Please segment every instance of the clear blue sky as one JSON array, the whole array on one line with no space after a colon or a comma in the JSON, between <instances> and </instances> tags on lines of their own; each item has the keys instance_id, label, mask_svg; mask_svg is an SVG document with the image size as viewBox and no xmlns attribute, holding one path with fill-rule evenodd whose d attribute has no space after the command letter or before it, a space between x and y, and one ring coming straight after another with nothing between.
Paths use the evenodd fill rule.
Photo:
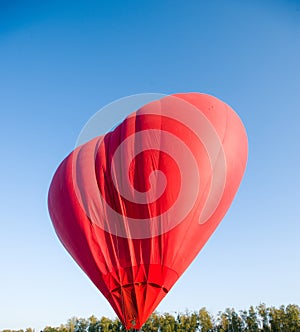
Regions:
<instances>
[{"instance_id":1,"label":"clear blue sky","mask_svg":"<svg viewBox=\"0 0 300 332\"><path fill-rule=\"evenodd\" d=\"M67 321L69 317L115 316L104 298L65 251L55 235L47 210L47 192L53 174L60 161L71 151L84 124L100 108L116 99L133 94L146 92L169 93L196 91L213 94L231 105L243 120L249 136L249 158L247 170L239 191L227 215L204 249L157 309L161 312L174 312L199 309L204 306L213 313L228 307L234 307L238 310L264 302L268 305L300 304L300 240L300 146L300 3L296 1L236 1L230 0L188 1L11 1L0 1L0 110L1 114L0 213L0 330L31 327L39 330L47 325L56 326Z\"/></svg>"}]
</instances>

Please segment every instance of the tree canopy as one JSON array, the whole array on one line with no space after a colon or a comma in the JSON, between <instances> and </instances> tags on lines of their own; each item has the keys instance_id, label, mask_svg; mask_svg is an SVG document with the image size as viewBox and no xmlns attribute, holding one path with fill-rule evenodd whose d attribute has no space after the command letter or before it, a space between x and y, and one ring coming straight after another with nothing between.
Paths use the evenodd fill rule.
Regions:
<instances>
[{"instance_id":1,"label":"tree canopy","mask_svg":"<svg viewBox=\"0 0 300 332\"><path fill-rule=\"evenodd\" d=\"M161 313L154 312L143 326L141 331L150 332L245 332L300 332L300 307L294 304L290 304L286 306L283 305L278 308L274 307L267 307L264 303L255 307L251 306L248 310L243 310L237 311L233 308L226 308L223 312L219 312L217 315L213 315L207 311L204 307L198 311L170 314L172 313ZM92 316L86 319L74 317L70 318L67 322L57 327L46 326L42 332L124 332L126 331L118 318L112 319L105 317L99 318ZM7 329L0 332L36 332L31 328L16 331Z\"/></svg>"}]
</instances>

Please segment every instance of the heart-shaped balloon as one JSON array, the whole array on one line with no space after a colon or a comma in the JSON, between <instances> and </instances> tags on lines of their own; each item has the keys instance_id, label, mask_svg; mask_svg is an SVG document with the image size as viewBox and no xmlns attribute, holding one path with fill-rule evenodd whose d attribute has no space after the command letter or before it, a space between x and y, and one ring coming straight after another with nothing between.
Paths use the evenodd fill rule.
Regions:
<instances>
[{"instance_id":1,"label":"heart-shaped balloon","mask_svg":"<svg viewBox=\"0 0 300 332\"><path fill-rule=\"evenodd\" d=\"M223 218L233 199L244 173L247 159L247 136L241 120L229 106L212 96L196 93L171 95L147 104L129 116L111 132L95 138L75 149L61 164L54 175L49 191L48 203L50 215L59 238L68 251L110 303L125 327L139 329L200 251Z\"/></svg>"}]
</instances>

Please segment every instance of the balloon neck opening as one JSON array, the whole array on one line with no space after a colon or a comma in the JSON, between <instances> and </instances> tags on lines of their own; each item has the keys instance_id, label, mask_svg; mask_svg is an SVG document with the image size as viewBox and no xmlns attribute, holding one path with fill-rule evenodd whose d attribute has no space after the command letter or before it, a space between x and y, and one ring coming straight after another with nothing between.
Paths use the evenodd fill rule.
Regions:
<instances>
[{"instance_id":1,"label":"balloon neck opening","mask_svg":"<svg viewBox=\"0 0 300 332\"><path fill-rule=\"evenodd\" d=\"M109 286L109 291L108 300L118 315L123 324L127 330L132 329L138 331L146 321L149 316L169 291L178 278L178 274L173 270L165 266L157 264L141 264L141 265L115 269L106 275L106 282Z\"/></svg>"}]
</instances>

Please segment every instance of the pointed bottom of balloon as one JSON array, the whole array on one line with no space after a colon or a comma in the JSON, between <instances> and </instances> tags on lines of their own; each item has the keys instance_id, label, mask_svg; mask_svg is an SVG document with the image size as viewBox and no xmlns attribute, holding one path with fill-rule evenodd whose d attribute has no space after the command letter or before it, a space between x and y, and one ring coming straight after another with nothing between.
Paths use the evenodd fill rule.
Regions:
<instances>
[{"instance_id":1,"label":"pointed bottom of balloon","mask_svg":"<svg viewBox=\"0 0 300 332\"><path fill-rule=\"evenodd\" d=\"M126 329L140 329L168 292L178 278L178 274L165 266L156 264L151 264L149 265L144 265L134 266L130 268L120 269L113 271L107 276L106 283L109 287L110 291L107 297L112 306Z\"/></svg>"},{"instance_id":2,"label":"pointed bottom of balloon","mask_svg":"<svg viewBox=\"0 0 300 332\"><path fill-rule=\"evenodd\" d=\"M167 294L168 290L156 284L149 283L143 282L139 282L132 284L128 284L118 288L112 291L112 295L115 301L121 304L119 309L121 312L122 321L127 330L132 329L140 329L147 319L152 312L157 306L166 294Z\"/></svg>"}]
</instances>

